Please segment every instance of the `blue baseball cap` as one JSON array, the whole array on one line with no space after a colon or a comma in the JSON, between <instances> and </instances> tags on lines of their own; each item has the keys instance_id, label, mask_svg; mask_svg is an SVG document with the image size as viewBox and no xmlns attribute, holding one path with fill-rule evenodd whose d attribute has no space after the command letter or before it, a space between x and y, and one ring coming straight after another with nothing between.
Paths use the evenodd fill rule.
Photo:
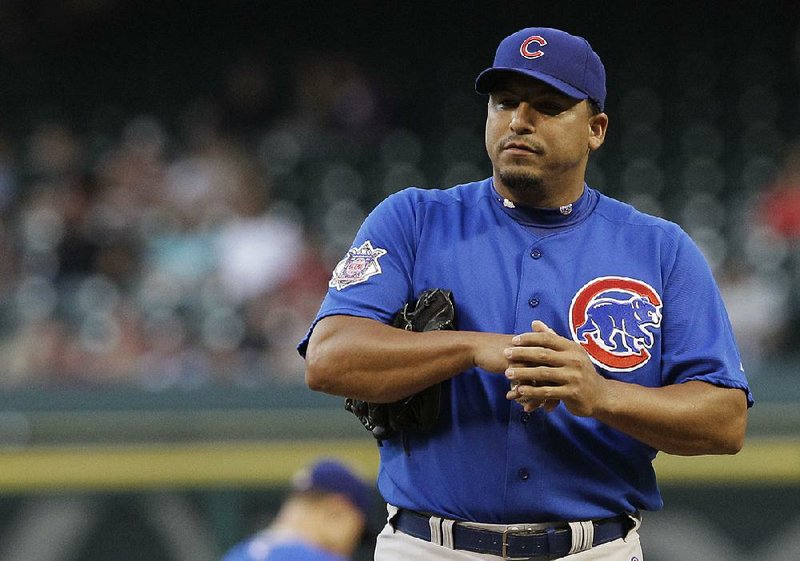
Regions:
<instances>
[{"instance_id":1,"label":"blue baseball cap","mask_svg":"<svg viewBox=\"0 0 800 561\"><path fill-rule=\"evenodd\" d=\"M570 97L578 99L592 99L603 111L606 95L606 76L603 64L586 39L552 28L537 28L533 27L520 30L505 38L498 46L493 65L480 73L476 79L475 88L478 93L487 94L491 92L499 76L509 72L525 75L540 80Z\"/></svg>"},{"instance_id":2,"label":"blue baseball cap","mask_svg":"<svg viewBox=\"0 0 800 561\"><path fill-rule=\"evenodd\" d=\"M343 495L350 502L363 514L365 519L369 519L372 490L365 481L358 476L349 468L343 464L333 459L323 459L299 471L292 480L292 491L297 492L320 491L320 492Z\"/></svg>"}]
</instances>

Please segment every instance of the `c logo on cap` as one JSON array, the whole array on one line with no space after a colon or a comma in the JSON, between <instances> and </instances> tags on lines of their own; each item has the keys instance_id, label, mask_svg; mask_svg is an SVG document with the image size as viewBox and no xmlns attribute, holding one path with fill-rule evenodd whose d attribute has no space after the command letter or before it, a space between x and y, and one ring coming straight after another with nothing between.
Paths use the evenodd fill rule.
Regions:
<instances>
[{"instance_id":1,"label":"c logo on cap","mask_svg":"<svg viewBox=\"0 0 800 561\"><path fill-rule=\"evenodd\" d=\"M547 45L547 41L541 36L532 36L524 40L520 47L520 54L527 59L535 59L544 55L543 50L538 50L531 52L528 47L533 43L534 43L540 47Z\"/></svg>"}]
</instances>

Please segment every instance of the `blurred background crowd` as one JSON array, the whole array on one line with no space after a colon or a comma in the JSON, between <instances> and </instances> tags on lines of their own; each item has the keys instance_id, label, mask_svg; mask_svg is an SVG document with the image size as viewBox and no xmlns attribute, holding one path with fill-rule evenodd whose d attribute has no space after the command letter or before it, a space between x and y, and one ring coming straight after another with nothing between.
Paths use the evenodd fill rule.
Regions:
<instances>
[{"instance_id":1,"label":"blurred background crowd","mask_svg":"<svg viewBox=\"0 0 800 561\"><path fill-rule=\"evenodd\" d=\"M586 35L607 65L611 127L607 144L591 161L590 183L604 192L681 224L701 246L718 277L751 377L775 361L792 361L800 342L800 74L800 37L794 23L798 8L789 2L743 3L706 25L711 12L698 5L692 18L673 7L647 6L633 16L563 13L569 2L520 20L517 4L498 1L485 16L458 13L457 4L326 3L315 8L304 3L255 1L180 3L75 0L67 2L0 2L0 389L128 386L147 389L303 384L302 364L294 349L316 313L333 266L344 255L361 220L384 196L409 185L436 189L486 177L490 169L483 147L484 100L473 91L473 77L491 61L496 40L527 24L560 25L559 17L570 15L569 31ZM653 39L647 32L655 26L675 31Z\"/></svg>"}]
</instances>

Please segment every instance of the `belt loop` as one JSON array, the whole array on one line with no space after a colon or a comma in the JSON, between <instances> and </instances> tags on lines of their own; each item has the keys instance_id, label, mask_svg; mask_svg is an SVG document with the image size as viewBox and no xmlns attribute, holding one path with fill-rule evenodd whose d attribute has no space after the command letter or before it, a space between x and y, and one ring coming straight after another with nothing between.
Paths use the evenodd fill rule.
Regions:
<instances>
[{"instance_id":1,"label":"belt loop","mask_svg":"<svg viewBox=\"0 0 800 561\"><path fill-rule=\"evenodd\" d=\"M558 548L556 542L556 531L553 527L546 529L547 541L547 555L548 553L547 559L558 559L558 557L552 553L557 552Z\"/></svg>"},{"instance_id":2,"label":"belt loop","mask_svg":"<svg viewBox=\"0 0 800 561\"><path fill-rule=\"evenodd\" d=\"M640 511L635 511L626 515L630 521L631 526L623 536L623 537L626 542L631 532L637 532L642 523L642 516Z\"/></svg>"},{"instance_id":3,"label":"belt loop","mask_svg":"<svg viewBox=\"0 0 800 561\"><path fill-rule=\"evenodd\" d=\"M434 516L431 516L429 519L430 532L431 536L430 542L436 545L442 545L442 530L441 526L442 518Z\"/></svg>"},{"instance_id":4,"label":"belt loop","mask_svg":"<svg viewBox=\"0 0 800 561\"><path fill-rule=\"evenodd\" d=\"M456 521L448 519L442 519L442 545L447 548L451 549L455 549L453 531L453 527Z\"/></svg>"},{"instance_id":5,"label":"belt loop","mask_svg":"<svg viewBox=\"0 0 800 561\"><path fill-rule=\"evenodd\" d=\"M397 529L397 519L400 512L399 508L393 505L387 503L387 524L392 528L392 533L396 533Z\"/></svg>"},{"instance_id":6,"label":"belt loop","mask_svg":"<svg viewBox=\"0 0 800 561\"><path fill-rule=\"evenodd\" d=\"M592 548L594 537L594 523L591 521L585 521L581 522L568 522L571 532L571 547L568 553L568 555L588 550Z\"/></svg>"}]
</instances>

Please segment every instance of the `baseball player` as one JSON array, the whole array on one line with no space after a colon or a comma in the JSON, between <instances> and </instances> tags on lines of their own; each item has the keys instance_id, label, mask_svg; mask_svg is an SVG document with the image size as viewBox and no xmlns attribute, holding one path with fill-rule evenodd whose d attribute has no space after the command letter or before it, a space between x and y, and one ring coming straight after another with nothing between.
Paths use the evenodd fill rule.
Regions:
<instances>
[{"instance_id":1,"label":"baseball player","mask_svg":"<svg viewBox=\"0 0 800 561\"><path fill-rule=\"evenodd\" d=\"M367 484L342 463L331 459L323 459L298 473L292 483L292 491L282 505L274 522L267 528L230 549L221 561L349 561L363 536L368 518L371 491Z\"/></svg>"},{"instance_id":2,"label":"baseball player","mask_svg":"<svg viewBox=\"0 0 800 561\"><path fill-rule=\"evenodd\" d=\"M526 28L501 40L492 65L477 76L476 91L488 95L485 141L493 176L444 190L405 189L387 198L364 220L353 245L335 269L319 314L298 350L306 357L306 378L311 389L373 402L393 402L440 383L442 400L436 425L429 431L407 431L381 442L378 486L389 507L388 523L377 540L375 559L382 561L417 559L545 559L642 561L638 532L642 512L663 506L652 464L658 451L680 455L736 453L742 447L751 395L726 312L711 273L699 249L676 224L644 214L589 187L584 180L588 157L604 143L608 124L604 65L586 40L552 28ZM388 326L393 311L431 287L453 292L458 331L409 332Z\"/></svg>"}]
</instances>

